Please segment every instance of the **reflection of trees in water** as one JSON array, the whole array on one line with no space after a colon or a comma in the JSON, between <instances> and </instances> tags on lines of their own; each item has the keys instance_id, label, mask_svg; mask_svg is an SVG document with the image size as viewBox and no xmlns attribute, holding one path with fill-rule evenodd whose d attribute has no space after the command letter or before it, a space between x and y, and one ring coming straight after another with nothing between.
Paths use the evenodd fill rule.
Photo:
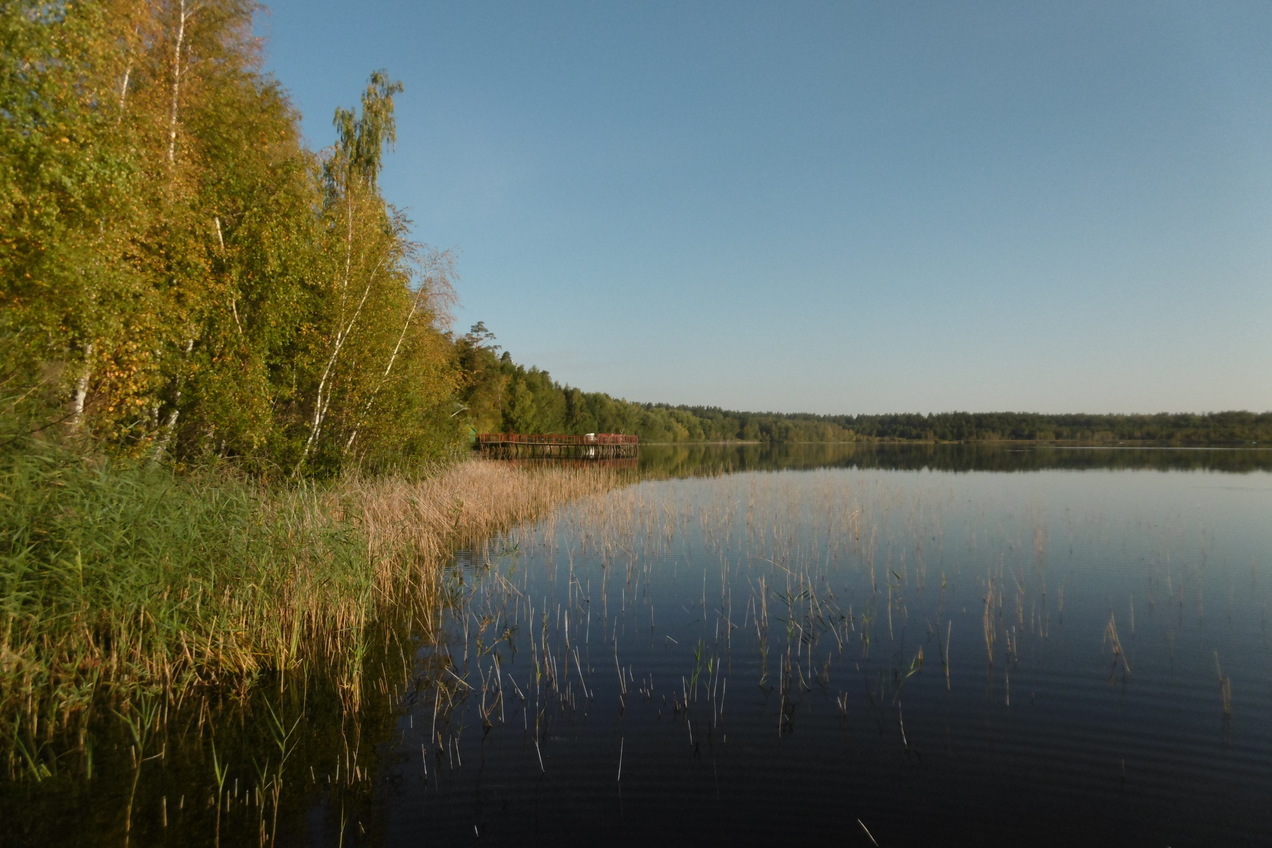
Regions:
<instances>
[{"instance_id":1,"label":"reflection of trees in water","mask_svg":"<svg viewBox=\"0 0 1272 848\"><path fill-rule=\"evenodd\" d=\"M1048 446L963 444L957 445L918 444L912 445L832 443L823 444L737 444L643 445L639 465L645 475L673 477L700 476L741 471L828 468L867 468L888 470L995 471L1037 471L1051 469L1091 470L1095 469L1201 470L1237 473L1272 470L1272 449L1176 448Z\"/></svg>"}]
</instances>

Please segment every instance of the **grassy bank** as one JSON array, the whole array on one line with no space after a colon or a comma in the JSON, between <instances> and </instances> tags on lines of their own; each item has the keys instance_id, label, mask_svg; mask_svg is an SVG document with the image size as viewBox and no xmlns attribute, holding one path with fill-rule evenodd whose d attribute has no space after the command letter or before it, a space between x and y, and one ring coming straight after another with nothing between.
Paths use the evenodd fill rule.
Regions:
<instances>
[{"instance_id":1,"label":"grassy bank","mask_svg":"<svg viewBox=\"0 0 1272 848\"><path fill-rule=\"evenodd\" d=\"M265 680L288 682L316 672L336 681L348 709L361 701L363 661L389 619L426 635L443 600L443 569L456 547L542 513L559 502L613 486L613 476L585 469L524 469L477 461L460 462L414 480L349 478L330 485L273 490L231 473L214 470L178 477L160 468L86 463L63 454L7 456L0 467L0 713L10 774L39 770L37 751L52 741L87 727L94 715L112 712L128 717L142 704L174 704L213 692L218 697L243 695Z\"/></svg>"}]
</instances>

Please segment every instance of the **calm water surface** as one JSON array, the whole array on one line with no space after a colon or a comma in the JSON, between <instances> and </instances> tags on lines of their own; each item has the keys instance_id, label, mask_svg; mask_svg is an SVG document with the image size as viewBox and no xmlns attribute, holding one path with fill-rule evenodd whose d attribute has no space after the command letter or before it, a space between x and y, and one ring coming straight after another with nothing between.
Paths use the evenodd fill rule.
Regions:
<instances>
[{"instance_id":1,"label":"calm water surface","mask_svg":"<svg viewBox=\"0 0 1272 848\"><path fill-rule=\"evenodd\" d=\"M870 457L803 470L745 470L717 477L652 480L576 505L460 559L453 572L465 599L447 624L448 642L420 653L420 673L404 703L368 813L375 842L416 845L422 834L449 841L643 842L653 836L750 841L808 837L862 845L921 845L968 840L1036 844L1201 845L1266 844L1272 832L1272 473L1195 470L1197 456L1149 459L1149 468L1098 468L1078 453L1036 470L942 470L940 461L882 462ZM335 811L318 805L301 840L330 837Z\"/></svg>"},{"instance_id":2,"label":"calm water surface","mask_svg":"<svg viewBox=\"0 0 1272 848\"><path fill-rule=\"evenodd\" d=\"M646 446L641 457L643 481L574 505L459 556L446 576L454 594L437 641L388 625L372 640L360 711L316 675L304 686L263 679L246 701L176 707L142 751L110 715L43 780L0 784L0 844L177 845L244 845L663 844L667 839L778 845L792 840L863 846L970 844L1201 846L1272 845L1272 451L1058 449Z\"/></svg>"}]
</instances>

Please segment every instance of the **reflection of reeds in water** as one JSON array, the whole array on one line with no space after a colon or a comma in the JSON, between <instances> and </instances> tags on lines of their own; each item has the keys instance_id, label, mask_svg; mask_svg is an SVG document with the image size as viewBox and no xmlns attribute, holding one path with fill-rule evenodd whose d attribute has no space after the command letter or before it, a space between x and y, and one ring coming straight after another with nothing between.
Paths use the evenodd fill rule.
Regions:
<instances>
[{"instance_id":1,"label":"reflection of reeds in water","mask_svg":"<svg viewBox=\"0 0 1272 848\"><path fill-rule=\"evenodd\" d=\"M1001 590L996 590L993 578L989 577L987 583L986 595L983 600L982 626L987 655L987 662L991 667L994 663L994 648L997 636L997 630L995 622L997 610L1001 605Z\"/></svg>"},{"instance_id":2,"label":"reflection of reeds in water","mask_svg":"<svg viewBox=\"0 0 1272 848\"><path fill-rule=\"evenodd\" d=\"M1219 691L1223 715L1226 720L1230 719L1232 711L1231 698L1231 680L1223 673L1220 663L1217 649L1214 653L1216 669L1219 685Z\"/></svg>"},{"instance_id":3,"label":"reflection of reeds in water","mask_svg":"<svg viewBox=\"0 0 1272 848\"><path fill-rule=\"evenodd\" d=\"M1111 682L1120 665L1124 677L1130 676L1131 672L1128 659L1121 643L1114 614L1111 613L1104 632L1104 642L1112 648L1113 659L1109 674Z\"/></svg>"},{"instance_id":4,"label":"reflection of reeds in water","mask_svg":"<svg viewBox=\"0 0 1272 848\"><path fill-rule=\"evenodd\" d=\"M1037 679L1026 666L1056 629L1062 639L1067 582L1078 587L1075 609L1082 617L1086 586L1055 551L1074 546L1036 511L998 527L982 512L950 519L941 510L961 503L891 490L889 481L830 473L795 477L746 473L705 483L645 483L576 503L530 529L517 529L505 542L522 557L543 555L547 598L527 570L509 576L493 561L491 583L503 601L484 596L473 603L508 604L502 618L513 628L531 621L529 646L537 684L525 689L523 718L534 712L535 755L548 762L553 738L544 732L554 713L573 721L584 714L570 688L594 703L615 702L620 716L644 704L674 718L695 746L716 739L728 676L741 666L752 689L758 676L766 728L772 715L783 735L821 702L848 720L856 704L868 699L883 721L891 704L907 750L924 742L924 694L941 680L922 677L923 656L937 650L947 693L952 692L952 623L958 617L975 632L977 595L991 688L1003 685L1000 702L1012 709L1012 677L1016 677L1016 709L1029 700ZM1111 657L1110 679L1130 676L1129 656L1112 613L1102 633ZM653 674L639 668L646 631L650 642L679 666L656 687ZM1138 623L1133 595L1121 625L1134 645L1136 626L1150 631L1156 619L1141 606ZM1150 590L1183 591L1168 573L1150 572ZM583 610L594 610L602 623L593 633L591 654ZM1218 672L1225 717L1231 710L1230 682ZM913 726L905 728L900 711L903 687ZM483 713L500 723L503 716L483 704ZM668 620L686 629L660 633ZM671 597L658 594L667 584L677 587ZM619 779L624 746L620 736Z\"/></svg>"},{"instance_id":5,"label":"reflection of reeds in water","mask_svg":"<svg viewBox=\"0 0 1272 848\"><path fill-rule=\"evenodd\" d=\"M950 657L950 647L952 632L952 620L947 622L947 632L942 657L942 661L946 685L947 693L952 691L951 684Z\"/></svg>"}]
</instances>

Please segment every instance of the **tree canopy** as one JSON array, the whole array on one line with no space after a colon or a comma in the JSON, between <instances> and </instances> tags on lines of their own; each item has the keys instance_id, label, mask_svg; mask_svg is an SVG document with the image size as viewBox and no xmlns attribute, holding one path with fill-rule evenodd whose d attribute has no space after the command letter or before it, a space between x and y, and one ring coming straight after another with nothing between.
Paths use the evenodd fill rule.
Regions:
<instances>
[{"instance_id":1,"label":"tree canopy","mask_svg":"<svg viewBox=\"0 0 1272 848\"><path fill-rule=\"evenodd\" d=\"M410 220L383 200L378 184L385 156L396 140L395 98L404 88L384 70L373 71L355 107L334 110L334 144L318 152L304 147L297 115L281 86L263 71L250 0L10 0L0 12L0 445L40 437L64 439L83 448L180 464L226 459L253 473L299 476L338 474L344 468L410 467L463 446L464 434L483 431L636 433L648 441L984 441L1012 439L1205 443L1272 440L1272 414L1046 415L1027 413L963 413L848 416L759 413L632 402L559 384L545 371L516 364L482 322L460 337L447 330L454 269L450 254L413 240Z\"/></svg>"},{"instance_id":2,"label":"tree canopy","mask_svg":"<svg viewBox=\"0 0 1272 848\"><path fill-rule=\"evenodd\" d=\"M337 144L319 153L303 147L297 116L278 84L262 72L258 43L251 36L252 3L241 0L17 0L0 13L0 182L0 260L4 286L0 296L0 397L11 437L56 428L98 448L183 461L225 456L259 469L328 474L348 463L404 463L438 454L454 443L458 427L450 417L459 377L444 319L452 293L450 256L410 240L408 220L385 203L376 186L384 150L395 140L392 96L403 89L382 70L372 74L358 110L336 110Z\"/></svg>"}]
</instances>

